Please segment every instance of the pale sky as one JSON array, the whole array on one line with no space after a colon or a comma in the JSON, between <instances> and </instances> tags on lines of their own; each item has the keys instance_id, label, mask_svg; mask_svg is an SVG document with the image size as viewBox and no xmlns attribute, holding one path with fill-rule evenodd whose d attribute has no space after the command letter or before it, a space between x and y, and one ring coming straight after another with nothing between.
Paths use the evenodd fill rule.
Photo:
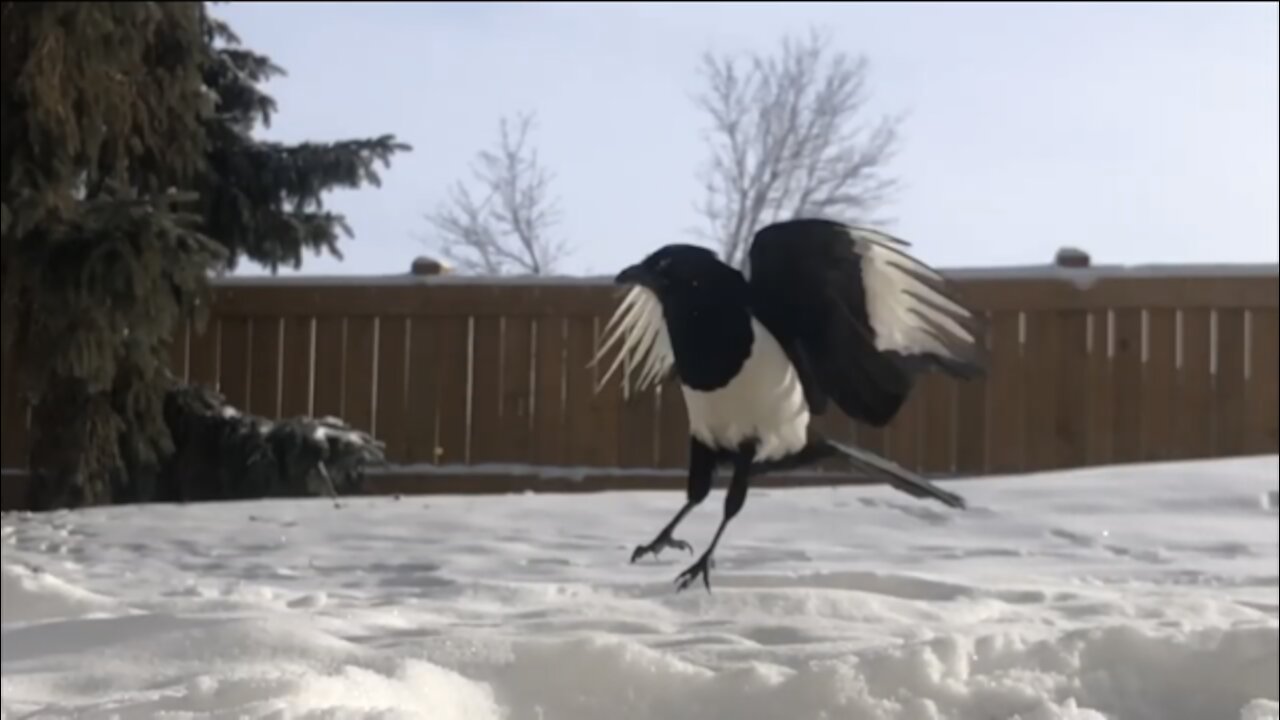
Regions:
<instances>
[{"instance_id":1,"label":"pale sky","mask_svg":"<svg viewBox=\"0 0 1280 720\"><path fill-rule=\"evenodd\" d=\"M1062 244L1084 247L1098 263L1277 262L1280 221L1280 21L1276 4L961 4L748 3L535 3L520 4L236 3L214 7L250 47L269 55L289 73L268 86L281 108L266 136L287 140L347 138L393 132L415 147L395 160L382 188L332 194L331 205L349 216L357 237L343 244L346 261L309 258L304 274L404 273L415 256L433 253L419 238L431 231L424 218L455 179L467 176L474 153L493 144L500 115L528 109L540 117L534 137L564 214L559 231L577 250L565 267L569 274L609 274L668 242L700 242L687 231L696 225L705 120L691 99L700 88L697 62L702 51L773 48L783 33L823 29L843 51L868 56L873 110L908 112L900 153L890 168L904 186L885 213L895 218L890 230L910 241L924 260L943 268L1047 263Z\"/></svg>"}]
</instances>

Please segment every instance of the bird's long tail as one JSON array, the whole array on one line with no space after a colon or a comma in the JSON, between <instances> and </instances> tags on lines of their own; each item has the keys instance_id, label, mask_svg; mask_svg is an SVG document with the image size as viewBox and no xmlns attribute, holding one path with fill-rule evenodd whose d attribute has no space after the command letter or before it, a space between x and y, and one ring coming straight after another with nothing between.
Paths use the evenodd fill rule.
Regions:
<instances>
[{"instance_id":1,"label":"bird's long tail","mask_svg":"<svg viewBox=\"0 0 1280 720\"><path fill-rule=\"evenodd\" d=\"M874 477L882 478L897 490L921 498L931 498L951 507L964 509L968 503L960 496L943 489L926 479L893 462L867 451L820 437L811 437L809 444L796 455L776 461L759 463L758 471L772 471L793 469L836 456L844 457L860 470Z\"/></svg>"},{"instance_id":2,"label":"bird's long tail","mask_svg":"<svg viewBox=\"0 0 1280 720\"><path fill-rule=\"evenodd\" d=\"M896 489L916 497L931 498L955 508L965 508L967 503L961 496L943 489L926 479L886 459L864 450L827 440L822 441L838 451L856 465L886 477L887 481Z\"/></svg>"}]
</instances>

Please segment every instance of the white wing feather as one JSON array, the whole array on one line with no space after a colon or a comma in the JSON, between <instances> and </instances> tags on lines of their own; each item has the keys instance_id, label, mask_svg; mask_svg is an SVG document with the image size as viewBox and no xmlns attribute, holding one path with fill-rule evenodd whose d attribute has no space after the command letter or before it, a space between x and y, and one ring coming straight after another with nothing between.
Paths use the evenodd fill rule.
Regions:
<instances>
[{"instance_id":1,"label":"white wing feather","mask_svg":"<svg viewBox=\"0 0 1280 720\"><path fill-rule=\"evenodd\" d=\"M589 366L595 366L604 358L607 352L621 341L617 354L608 369L600 378L596 388L597 393L619 367L623 367L622 381L626 392L643 390L657 383L674 366L674 356L663 316L662 306L657 298L649 289L636 285L628 292L602 332L604 338ZM631 385L632 376L638 372L635 385Z\"/></svg>"},{"instance_id":2,"label":"white wing feather","mask_svg":"<svg viewBox=\"0 0 1280 720\"><path fill-rule=\"evenodd\" d=\"M971 319L971 312L923 281L921 277L940 282L944 279L935 271L904 251L909 245L903 241L883 233L865 228L851 228L849 232L863 261L863 285L869 321L875 333L876 348L882 351L891 350L906 353L933 353L949 357L954 355L938 338L939 330L966 343L975 342L973 334L954 319L953 315Z\"/></svg>"}]
</instances>

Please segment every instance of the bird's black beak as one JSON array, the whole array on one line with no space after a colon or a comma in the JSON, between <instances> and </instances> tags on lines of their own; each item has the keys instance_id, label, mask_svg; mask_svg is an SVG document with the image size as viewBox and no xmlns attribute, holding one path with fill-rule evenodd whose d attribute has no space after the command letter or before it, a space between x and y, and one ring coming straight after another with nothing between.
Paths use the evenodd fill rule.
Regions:
<instances>
[{"instance_id":1,"label":"bird's black beak","mask_svg":"<svg viewBox=\"0 0 1280 720\"><path fill-rule=\"evenodd\" d=\"M615 284L633 284L646 285L649 278L649 274L642 264L636 264L626 268L617 274L614 280Z\"/></svg>"}]
</instances>

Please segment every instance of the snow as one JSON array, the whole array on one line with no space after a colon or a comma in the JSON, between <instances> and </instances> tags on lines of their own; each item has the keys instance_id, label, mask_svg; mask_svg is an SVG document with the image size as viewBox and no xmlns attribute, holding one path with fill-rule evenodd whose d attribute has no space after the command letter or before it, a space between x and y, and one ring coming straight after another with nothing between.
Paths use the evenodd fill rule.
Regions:
<instances>
[{"instance_id":1,"label":"snow","mask_svg":"<svg viewBox=\"0 0 1280 720\"><path fill-rule=\"evenodd\" d=\"M377 718L614 720L720 718L855 718L862 720L1258 720L1278 718L1278 457L1189 462L947 482L971 501L969 511L955 511L875 486L755 490L723 540L712 591L673 592L672 579L692 558L678 552L628 565L632 546L650 539L683 500L677 492L347 498L340 509L323 499L101 508L3 517L3 647L0 718ZM720 515L718 492L676 534L702 549Z\"/></svg>"}]
</instances>

